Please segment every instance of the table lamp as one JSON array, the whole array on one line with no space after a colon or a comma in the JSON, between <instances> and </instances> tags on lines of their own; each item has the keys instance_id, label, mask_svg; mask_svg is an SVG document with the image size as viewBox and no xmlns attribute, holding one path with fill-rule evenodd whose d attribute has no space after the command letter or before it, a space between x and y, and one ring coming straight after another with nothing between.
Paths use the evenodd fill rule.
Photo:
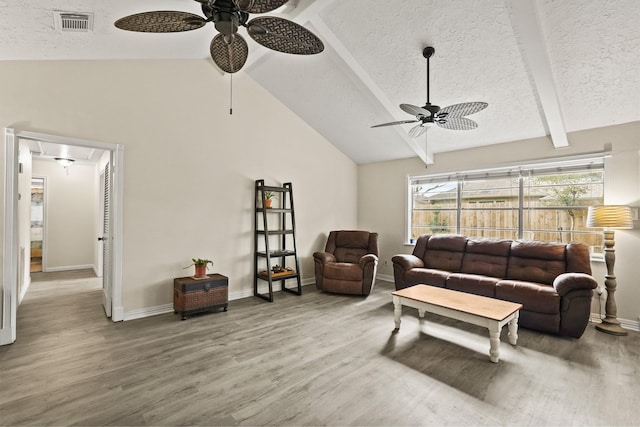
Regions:
<instances>
[{"instance_id":1,"label":"table lamp","mask_svg":"<svg viewBox=\"0 0 640 427\"><path fill-rule=\"evenodd\" d=\"M605 279L605 287L607 292L607 296L605 306L605 317L600 324L596 325L597 330L611 334L618 335L627 335L628 333L625 329L621 327L617 317L617 308L614 295L617 285L616 278L614 274L615 255L614 244L614 229L629 229L633 228L631 210L628 206L616 205L602 205L600 206L590 206L588 209L587 222L586 227L594 227L603 228L604 240L604 256L607 272Z\"/></svg>"}]
</instances>

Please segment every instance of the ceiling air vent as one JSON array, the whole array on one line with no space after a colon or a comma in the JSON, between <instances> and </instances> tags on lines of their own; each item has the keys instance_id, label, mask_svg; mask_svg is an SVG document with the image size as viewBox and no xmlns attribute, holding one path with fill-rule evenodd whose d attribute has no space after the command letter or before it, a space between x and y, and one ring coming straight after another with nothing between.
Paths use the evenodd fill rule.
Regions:
<instances>
[{"instance_id":1,"label":"ceiling air vent","mask_svg":"<svg viewBox=\"0 0 640 427\"><path fill-rule=\"evenodd\" d=\"M66 12L60 11L55 11L54 14L55 26L58 31L86 32L93 30L93 13Z\"/></svg>"}]
</instances>

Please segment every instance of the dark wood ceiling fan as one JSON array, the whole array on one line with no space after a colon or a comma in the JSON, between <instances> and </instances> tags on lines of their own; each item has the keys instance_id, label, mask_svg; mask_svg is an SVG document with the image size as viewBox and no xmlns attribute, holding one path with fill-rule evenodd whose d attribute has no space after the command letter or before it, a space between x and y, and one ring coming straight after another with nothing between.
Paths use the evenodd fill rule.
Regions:
<instances>
[{"instance_id":1,"label":"dark wood ceiling fan","mask_svg":"<svg viewBox=\"0 0 640 427\"><path fill-rule=\"evenodd\" d=\"M249 19L249 14L253 13L258 14L273 11L290 0L194 0L200 3L204 17L192 13L177 11L154 11L138 13L124 17L116 21L115 26L119 29L138 32L165 33L189 31L203 27L207 23L212 22L219 33L213 39L210 45L210 53L213 60L220 69L228 73L235 73L242 68L248 58L248 46L243 37L238 33L239 27L245 27L250 37L259 44L273 50L286 53L304 55L318 54L324 50L324 44L315 34L298 24L283 18L267 16Z\"/></svg>"},{"instance_id":2,"label":"dark wood ceiling fan","mask_svg":"<svg viewBox=\"0 0 640 427\"><path fill-rule=\"evenodd\" d=\"M456 130L469 130L477 128L478 124L465 116L479 112L487 107L489 103L483 102L468 102L456 104L441 108L439 106L431 104L429 98L429 59L436 52L433 47L427 46L423 51L423 55L427 60L427 103L422 107L409 104L400 104L400 108L405 112L414 116L416 119L408 120L403 120L380 124L372 126L372 128L413 123L418 123L408 131L411 137L418 137L426 132L427 128L433 124L445 129Z\"/></svg>"}]
</instances>

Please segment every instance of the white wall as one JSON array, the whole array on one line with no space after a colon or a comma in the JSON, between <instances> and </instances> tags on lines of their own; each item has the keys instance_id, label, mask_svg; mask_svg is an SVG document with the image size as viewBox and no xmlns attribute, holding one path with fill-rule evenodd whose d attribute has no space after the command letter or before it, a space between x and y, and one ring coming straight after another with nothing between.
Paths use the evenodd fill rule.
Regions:
<instances>
[{"instance_id":1,"label":"white wall","mask_svg":"<svg viewBox=\"0 0 640 427\"><path fill-rule=\"evenodd\" d=\"M605 179L606 191L605 203L640 206L640 122L571 133L569 133L570 148L555 150L548 138L543 138L507 143L496 146L437 154L434 164L425 169L425 165L418 158L378 163L360 166L358 171L359 191L358 201L359 211L358 220L360 228L378 231L380 235L380 274L393 276L391 257L399 253L410 253L414 247L404 244L405 237L406 175L411 174L441 173L464 170L488 168L506 164L602 151L606 144L611 144L612 154L607 163ZM640 288L638 280L640 269L638 258L640 251L640 224L636 221L634 230L621 230L616 232L616 260L615 271L618 281L617 300L619 317L638 323L640 315ZM605 270L603 263L592 263L593 275L603 286ZM597 306L594 302L593 312L598 312ZM431 137L436 138L435 132Z\"/></svg>"},{"instance_id":2,"label":"white wall","mask_svg":"<svg viewBox=\"0 0 640 427\"><path fill-rule=\"evenodd\" d=\"M229 276L231 295L251 294L253 282L253 216L254 180L263 178L269 185L292 181L295 199L298 245L303 279L313 279L312 252L323 248L329 229L357 227L357 166L242 72L234 75L234 114L228 114L229 78L218 73L209 60L142 60L138 61L81 61L3 62L0 71L0 94L11 101L0 104L0 126L124 145L124 236L123 303L125 312L172 303L172 278L190 275L193 271L181 269L195 256L214 260L213 271Z\"/></svg>"},{"instance_id":3,"label":"white wall","mask_svg":"<svg viewBox=\"0 0 640 427\"><path fill-rule=\"evenodd\" d=\"M33 161L33 176L46 177L45 198L45 223L44 238L46 250L45 257L44 271L56 271L83 268L93 268L97 235L95 231L95 219L97 215L97 168L95 164L77 162L70 166L67 170L53 160L40 160L36 158Z\"/></svg>"}]
</instances>

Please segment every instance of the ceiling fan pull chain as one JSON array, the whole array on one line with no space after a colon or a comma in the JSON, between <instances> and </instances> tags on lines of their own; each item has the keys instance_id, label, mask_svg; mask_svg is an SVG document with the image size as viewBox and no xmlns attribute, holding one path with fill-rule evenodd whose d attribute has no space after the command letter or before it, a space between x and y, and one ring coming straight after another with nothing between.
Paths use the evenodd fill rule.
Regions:
<instances>
[{"instance_id":1,"label":"ceiling fan pull chain","mask_svg":"<svg viewBox=\"0 0 640 427\"><path fill-rule=\"evenodd\" d=\"M233 95L233 73L231 73L230 76L230 115L232 115L232 111Z\"/></svg>"}]
</instances>

